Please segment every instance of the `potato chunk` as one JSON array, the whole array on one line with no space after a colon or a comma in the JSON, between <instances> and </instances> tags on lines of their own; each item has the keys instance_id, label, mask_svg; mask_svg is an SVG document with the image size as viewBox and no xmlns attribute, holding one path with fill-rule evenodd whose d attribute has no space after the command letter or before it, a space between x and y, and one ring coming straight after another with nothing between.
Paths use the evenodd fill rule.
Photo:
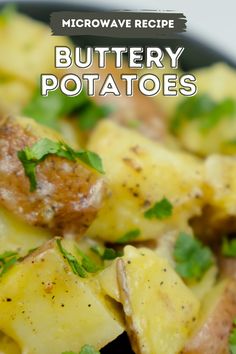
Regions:
<instances>
[{"instance_id":1,"label":"potato chunk","mask_svg":"<svg viewBox=\"0 0 236 354\"><path fill-rule=\"evenodd\" d=\"M123 332L123 325L116 307L103 296L95 276L81 278L73 273L69 265L60 252L55 242L51 242L40 251L30 256L23 262L10 269L0 280L0 329L14 340L20 346L22 353L39 354L58 354L68 350L79 352L82 346L88 343L99 349L114 339ZM73 247L73 243L64 241L62 246L69 250Z\"/></svg>"},{"instance_id":2,"label":"potato chunk","mask_svg":"<svg viewBox=\"0 0 236 354\"><path fill-rule=\"evenodd\" d=\"M1 45L0 68L0 72L6 76L13 77L33 87L38 85L39 78L42 73L55 72L54 59L54 54L55 46L71 46L70 40L64 37L51 36L51 30L49 26L18 13L13 13L7 20L0 24L0 41Z\"/></svg>"},{"instance_id":3,"label":"potato chunk","mask_svg":"<svg viewBox=\"0 0 236 354\"><path fill-rule=\"evenodd\" d=\"M229 353L228 344L229 335L231 330L233 321L236 315L236 282L232 280L225 280L213 288L207 295L204 300L200 313L199 320L192 336L186 345L183 354L222 354Z\"/></svg>"},{"instance_id":4,"label":"potato chunk","mask_svg":"<svg viewBox=\"0 0 236 354\"><path fill-rule=\"evenodd\" d=\"M37 179L38 187L34 192L30 192L29 180L25 175L23 167L17 156L17 152L27 146L31 146L41 138L49 137L53 140L63 140L60 136L39 125L30 119L22 118L9 118L0 122L0 204L27 222L32 225L48 228L59 234L72 233L80 234L84 232L96 215L102 200L104 188L103 178L96 171L77 161L70 161L66 159L55 156L50 156L37 166Z\"/></svg>"},{"instance_id":5,"label":"potato chunk","mask_svg":"<svg viewBox=\"0 0 236 354\"><path fill-rule=\"evenodd\" d=\"M14 251L18 252L21 256L25 256L28 252L30 250L40 246L45 242L51 238L52 236L48 230L35 227L28 224L20 219L10 212L1 207L0 208L0 254L6 251Z\"/></svg>"},{"instance_id":6,"label":"potato chunk","mask_svg":"<svg viewBox=\"0 0 236 354\"><path fill-rule=\"evenodd\" d=\"M90 236L101 238L108 241L115 241L126 233L134 229L140 229L140 235L136 240L154 239L159 235L175 229L186 229L189 218L200 213L203 193L202 188L202 167L201 162L189 155L168 150L159 144L149 140L138 133L122 127L108 121L103 121L97 127L92 135L88 146L91 150L96 152L101 156L111 192L105 201L96 219L88 230ZM144 212L165 196L173 206L173 215L162 220L155 218L151 219L145 218Z\"/></svg>"},{"instance_id":7,"label":"potato chunk","mask_svg":"<svg viewBox=\"0 0 236 354\"><path fill-rule=\"evenodd\" d=\"M194 325L198 315L199 306L199 302L183 282L165 259L160 258L153 252L145 248L137 249L131 246L126 246L124 258L117 260L118 281L120 290L120 295L126 317L128 330L133 348L136 354L172 354L179 353L184 346L186 340Z\"/></svg>"},{"instance_id":8,"label":"potato chunk","mask_svg":"<svg viewBox=\"0 0 236 354\"><path fill-rule=\"evenodd\" d=\"M206 199L205 201L206 205L202 217L196 219L194 223L195 229L199 236L214 240L218 237L236 231L236 182L235 178L236 170L236 161L235 157L224 156L220 155L211 155L206 160L204 166L204 177L206 188Z\"/></svg>"}]
</instances>

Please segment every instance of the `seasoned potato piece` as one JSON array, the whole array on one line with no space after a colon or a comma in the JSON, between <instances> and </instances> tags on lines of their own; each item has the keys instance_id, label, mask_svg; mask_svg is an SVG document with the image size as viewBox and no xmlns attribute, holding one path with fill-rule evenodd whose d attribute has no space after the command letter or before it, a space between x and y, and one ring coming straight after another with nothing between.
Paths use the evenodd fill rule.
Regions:
<instances>
[{"instance_id":1,"label":"seasoned potato piece","mask_svg":"<svg viewBox=\"0 0 236 354\"><path fill-rule=\"evenodd\" d=\"M185 230L190 217L199 214L202 203L202 166L198 160L186 154L169 151L162 146L147 139L140 134L107 121L102 121L92 134L88 148L96 152L101 156L111 192L88 231L89 236L101 238L108 241L115 241L131 230L140 229L140 236L135 240L153 239L166 232L177 229ZM143 213L165 196L173 205L173 215L161 220L156 218L148 219Z\"/></svg>"},{"instance_id":2,"label":"seasoned potato piece","mask_svg":"<svg viewBox=\"0 0 236 354\"><path fill-rule=\"evenodd\" d=\"M13 114L19 113L22 109L28 102L31 96L32 92L32 91L29 86L24 83L25 82L18 81L14 79L10 79L12 80L8 80L1 82L0 83L0 114L10 113ZM1 79L1 75L0 73L0 77Z\"/></svg>"},{"instance_id":3,"label":"seasoned potato piece","mask_svg":"<svg viewBox=\"0 0 236 354\"><path fill-rule=\"evenodd\" d=\"M216 286L208 293L203 302L198 323L191 337L187 343L183 352L185 354L224 354L229 353L228 344L228 340L233 321L236 315L236 282L231 280L225 280Z\"/></svg>"},{"instance_id":4,"label":"seasoned potato piece","mask_svg":"<svg viewBox=\"0 0 236 354\"><path fill-rule=\"evenodd\" d=\"M153 252L145 248L137 249L131 246L126 246L124 258L118 259L117 264L118 279L121 301L123 305L127 323L128 331L134 351L138 354L178 354L184 346L186 340L194 325L198 315L199 306L199 302L179 277L166 260L159 257Z\"/></svg>"},{"instance_id":5,"label":"seasoned potato piece","mask_svg":"<svg viewBox=\"0 0 236 354\"><path fill-rule=\"evenodd\" d=\"M206 206L201 217L194 220L194 227L197 235L210 240L214 240L228 233L236 231L236 182L235 178L236 168L236 159L233 157L218 155L211 155L206 160L204 166L204 176L206 188L206 198L205 202Z\"/></svg>"},{"instance_id":6,"label":"seasoned potato piece","mask_svg":"<svg viewBox=\"0 0 236 354\"><path fill-rule=\"evenodd\" d=\"M234 103L226 103L223 108L219 108L220 113L217 117L217 112L212 114L212 125L210 124L209 128L203 130L203 119L201 115L197 116L193 119L190 114L182 123L177 132L177 135L183 147L192 152L205 156L214 153L236 154L236 146L235 142L236 136L236 113L234 108L230 109L230 105L234 104L235 107L236 91L236 75L235 70L222 63L220 64L216 64L208 68L198 69L193 73L197 80L198 92L196 98L206 94L208 96L218 103L222 102L227 99L232 99ZM169 115L170 120L174 117L178 104L184 100L188 101L189 99L180 96L171 102L174 104L166 104L166 107L163 107ZM211 105L210 100L209 103L205 103L206 107ZM163 98L163 103L165 102ZM194 109L196 110L200 107Z\"/></svg>"},{"instance_id":7,"label":"seasoned potato piece","mask_svg":"<svg viewBox=\"0 0 236 354\"><path fill-rule=\"evenodd\" d=\"M5 335L1 333L0 334L0 353L3 354L21 354L20 348L17 345L12 339Z\"/></svg>"},{"instance_id":8,"label":"seasoned potato piece","mask_svg":"<svg viewBox=\"0 0 236 354\"><path fill-rule=\"evenodd\" d=\"M116 307L112 303L107 301L100 289L95 275L87 278L82 278L74 274L68 263L63 257L54 241L49 244L45 245L43 249L25 259L25 261L12 267L0 280L0 310L1 314L0 323L0 329L9 336L14 339L21 349L21 353L40 354L57 354L69 350L79 352L82 346L88 343L99 349L114 339L123 332L123 325ZM73 242L63 240L63 247L69 250L74 247Z\"/></svg>"},{"instance_id":9,"label":"seasoned potato piece","mask_svg":"<svg viewBox=\"0 0 236 354\"><path fill-rule=\"evenodd\" d=\"M96 171L77 161L70 161L66 159L55 156L50 156L37 166L37 179L38 187L34 192L30 192L29 181L25 175L23 167L17 156L17 152L26 146L30 146L43 137L62 140L60 136L28 119L19 118L19 119L9 118L2 121L0 125L0 204L27 222L32 225L50 228L53 232L60 233L74 232L79 235L84 232L96 215L99 208L103 196L104 186L103 179Z\"/></svg>"},{"instance_id":10,"label":"seasoned potato piece","mask_svg":"<svg viewBox=\"0 0 236 354\"><path fill-rule=\"evenodd\" d=\"M17 251L21 256L25 256L28 251L42 245L45 242L52 236L47 230L38 228L30 225L20 219L10 212L1 207L0 208L0 254L6 251Z\"/></svg>"},{"instance_id":11,"label":"seasoned potato piece","mask_svg":"<svg viewBox=\"0 0 236 354\"><path fill-rule=\"evenodd\" d=\"M98 274L98 278L102 289L103 289L104 293L111 297L113 299L118 302L120 302L120 295L118 283L117 274L117 260L114 260L111 264Z\"/></svg>"},{"instance_id":12,"label":"seasoned potato piece","mask_svg":"<svg viewBox=\"0 0 236 354\"><path fill-rule=\"evenodd\" d=\"M210 291L213 286L215 285L218 273L218 268L215 266L217 265L214 265L210 267L203 276L201 280L192 283L188 283L188 285L191 290L197 298L201 301L205 298L206 294Z\"/></svg>"},{"instance_id":13,"label":"seasoned potato piece","mask_svg":"<svg viewBox=\"0 0 236 354\"><path fill-rule=\"evenodd\" d=\"M13 13L10 18L0 24L0 41L1 45L0 68L0 72L4 74L18 79L29 84L33 87L38 85L40 74L50 72L55 72L54 59L54 51L55 46L70 46L71 44L69 40L65 37L52 36L51 33L50 27L43 24L21 14Z\"/></svg>"}]
</instances>

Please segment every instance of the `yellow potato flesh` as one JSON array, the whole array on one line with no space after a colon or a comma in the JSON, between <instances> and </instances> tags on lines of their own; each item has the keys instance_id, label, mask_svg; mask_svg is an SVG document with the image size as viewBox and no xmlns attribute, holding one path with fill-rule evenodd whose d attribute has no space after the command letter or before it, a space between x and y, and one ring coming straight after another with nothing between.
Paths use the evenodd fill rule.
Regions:
<instances>
[{"instance_id":1,"label":"yellow potato flesh","mask_svg":"<svg viewBox=\"0 0 236 354\"><path fill-rule=\"evenodd\" d=\"M89 344L99 349L114 339L123 332L123 326L120 320L120 316L110 302L107 302L96 282L89 278L83 279L73 273L67 262L63 258L56 245L35 256L33 255L24 262L15 266L0 279L0 329L16 341L23 353L36 354L57 354L67 350L78 352L83 345ZM70 243L64 241L69 249Z\"/></svg>"},{"instance_id":2,"label":"yellow potato flesh","mask_svg":"<svg viewBox=\"0 0 236 354\"><path fill-rule=\"evenodd\" d=\"M200 213L203 193L202 186L202 166L198 160L186 154L173 152L133 131L119 126L112 122L104 121L94 130L87 148L99 154L102 159L108 182L111 191L97 217L88 230L88 236L101 238L107 241L115 241L133 229L139 229L141 233L137 240L153 239L166 232L178 229L186 229L189 218ZM144 212L165 196L173 205L173 215L162 220L145 218Z\"/></svg>"},{"instance_id":3,"label":"yellow potato flesh","mask_svg":"<svg viewBox=\"0 0 236 354\"><path fill-rule=\"evenodd\" d=\"M125 254L124 259L117 260L118 274L121 301L124 307L129 332L133 347L136 353L147 354L178 354L184 346L185 342L194 326L198 315L199 307L199 302L183 282L165 259L160 258L151 251L147 249L136 249L130 245L125 248Z\"/></svg>"}]
</instances>

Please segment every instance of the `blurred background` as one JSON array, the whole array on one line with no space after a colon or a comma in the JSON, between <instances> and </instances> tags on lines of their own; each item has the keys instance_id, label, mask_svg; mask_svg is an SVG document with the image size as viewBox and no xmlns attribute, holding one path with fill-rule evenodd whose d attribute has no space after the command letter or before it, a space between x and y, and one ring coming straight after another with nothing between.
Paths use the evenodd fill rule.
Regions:
<instances>
[{"instance_id":1,"label":"blurred background","mask_svg":"<svg viewBox=\"0 0 236 354\"><path fill-rule=\"evenodd\" d=\"M186 14L188 21L188 33L204 42L221 51L224 51L225 55L227 56L236 63L236 46L235 42L236 28L235 13L236 15L236 0L230 0L219 1L209 0L202 1L190 0L128 0L79 0L69 0L77 3L81 3L85 5L92 5L114 9L151 10L173 10L183 12ZM48 0L41 0L46 2Z\"/></svg>"}]
</instances>

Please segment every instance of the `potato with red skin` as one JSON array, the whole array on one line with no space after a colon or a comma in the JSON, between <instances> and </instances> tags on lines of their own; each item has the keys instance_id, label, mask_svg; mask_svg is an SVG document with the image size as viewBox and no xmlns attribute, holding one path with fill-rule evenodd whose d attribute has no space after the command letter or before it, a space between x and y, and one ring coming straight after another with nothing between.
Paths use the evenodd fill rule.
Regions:
<instances>
[{"instance_id":1,"label":"potato with red skin","mask_svg":"<svg viewBox=\"0 0 236 354\"><path fill-rule=\"evenodd\" d=\"M228 344L230 332L231 332L233 321L236 316L236 282L230 279L226 279L214 287L208 294L204 300L200 315L200 319L194 332L182 352L182 354L228 354L230 353Z\"/></svg>"},{"instance_id":2,"label":"potato with red skin","mask_svg":"<svg viewBox=\"0 0 236 354\"><path fill-rule=\"evenodd\" d=\"M25 118L9 118L0 120L0 204L11 212L32 225L48 228L57 234L63 235L67 233L83 234L92 221L95 217L102 201L105 189L104 180L96 171L79 161L70 161L64 158L52 155L48 157L36 167L37 188L34 192L30 192L30 186L29 179L25 175L23 166L16 153L27 146L31 146L37 141L42 138L48 137L52 140L62 140L61 137L47 128L40 126L32 120Z\"/></svg>"}]
</instances>

